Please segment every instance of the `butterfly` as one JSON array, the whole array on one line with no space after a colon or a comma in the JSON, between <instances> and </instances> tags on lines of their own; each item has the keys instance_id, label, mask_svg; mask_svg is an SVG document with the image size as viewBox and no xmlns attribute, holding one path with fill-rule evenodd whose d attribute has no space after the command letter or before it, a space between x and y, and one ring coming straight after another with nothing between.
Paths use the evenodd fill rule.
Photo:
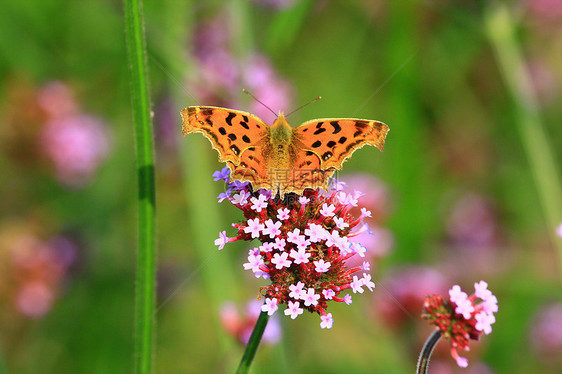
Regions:
<instances>
[{"instance_id":1,"label":"butterfly","mask_svg":"<svg viewBox=\"0 0 562 374\"><path fill-rule=\"evenodd\" d=\"M249 181L254 190L263 189L271 190L274 197L278 192L282 198L288 193L302 194L305 189L321 187L327 191L329 179L356 150L366 145L372 145L383 151L386 135L389 130L388 126L381 122L361 119L315 119L292 128L281 111L271 127L252 113L212 106L190 106L181 111L183 135L196 132L202 133L219 153L219 162L225 162L231 172L231 181Z\"/></svg>"}]
</instances>

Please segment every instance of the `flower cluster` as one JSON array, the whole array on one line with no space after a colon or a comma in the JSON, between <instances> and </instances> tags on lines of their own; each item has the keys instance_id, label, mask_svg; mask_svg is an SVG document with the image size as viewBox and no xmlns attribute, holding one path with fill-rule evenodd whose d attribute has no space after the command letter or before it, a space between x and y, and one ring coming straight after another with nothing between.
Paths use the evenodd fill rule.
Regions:
<instances>
[{"instance_id":1,"label":"flower cluster","mask_svg":"<svg viewBox=\"0 0 562 374\"><path fill-rule=\"evenodd\" d=\"M242 265L258 278L262 277L271 281L270 285L261 288L261 294L265 296L265 303L261 309L272 315L282 303L288 306L283 313L294 319L306 310L321 315L321 328L331 328L333 323L332 314L326 311L329 301L352 303L351 295L340 296L341 291L350 290L354 293L364 293L364 287L373 292L375 285L367 272L359 276L355 273L370 270L370 264L365 260L361 266L350 267L346 261L355 256L365 257L365 249L360 243L349 241L350 238L368 230L368 226L361 221L371 213L363 208L358 218L350 214L350 210L358 205L357 200L362 194L357 191L350 193L343 192L343 183L336 183L332 191L306 189L302 196L287 194L284 199L272 196L271 192L266 190L253 191L248 183L229 182L229 169L225 168L212 174L216 180L224 180L229 188L218 196L219 201L228 200L242 212L246 220L232 225L238 230L237 236L229 238L224 230L215 242L220 251L227 242L258 239L262 244L248 252L248 262Z\"/></svg>"},{"instance_id":2,"label":"flower cluster","mask_svg":"<svg viewBox=\"0 0 562 374\"><path fill-rule=\"evenodd\" d=\"M487 287L487 282L481 281L474 285L475 293L469 297L458 285L454 285L449 291L449 300L445 300L439 295L428 296L425 301L422 316L436 326L444 337L450 340L451 346L451 354L461 368L469 365L466 358L460 357L457 350L469 351L469 339L478 340L482 334L490 334L492 330L491 326L495 321L494 313L498 311L497 299Z\"/></svg>"}]
</instances>

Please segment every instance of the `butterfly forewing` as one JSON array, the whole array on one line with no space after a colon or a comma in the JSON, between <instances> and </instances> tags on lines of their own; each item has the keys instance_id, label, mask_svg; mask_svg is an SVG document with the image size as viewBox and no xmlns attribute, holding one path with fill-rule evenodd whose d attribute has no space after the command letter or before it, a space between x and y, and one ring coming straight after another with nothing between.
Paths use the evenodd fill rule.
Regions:
<instances>
[{"instance_id":1,"label":"butterfly forewing","mask_svg":"<svg viewBox=\"0 0 562 374\"><path fill-rule=\"evenodd\" d=\"M302 148L301 152L312 152L316 154L320 160L322 170L329 170L330 168L341 169L344 161L352 155L355 150L367 145L372 145L383 151L384 143L389 127L383 123L376 121L357 119L318 119L306 122L293 129L295 138L302 144Z\"/></svg>"},{"instance_id":2,"label":"butterfly forewing","mask_svg":"<svg viewBox=\"0 0 562 374\"><path fill-rule=\"evenodd\" d=\"M186 108L181 111L183 122L183 135L194 132L200 132L210 140L214 149L218 150L220 162L224 162L228 161L235 165L239 165L241 156L247 148L259 146L268 133L270 127L255 116L246 112L210 106L196 106Z\"/></svg>"}]
</instances>

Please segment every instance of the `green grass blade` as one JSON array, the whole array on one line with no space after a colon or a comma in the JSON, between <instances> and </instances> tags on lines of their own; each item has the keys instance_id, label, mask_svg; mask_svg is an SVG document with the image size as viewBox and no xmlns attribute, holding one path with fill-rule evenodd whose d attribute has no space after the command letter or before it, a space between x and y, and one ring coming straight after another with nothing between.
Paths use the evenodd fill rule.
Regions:
<instances>
[{"instance_id":1,"label":"green grass blade","mask_svg":"<svg viewBox=\"0 0 562 374\"><path fill-rule=\"evenodd\" d=\"M138 243L136 285L135 312L134 373L150 373L152 369L155 297L155 278L156 266L155 243L155 192L154 169L154 151L150 101L144 32L144 25L141 0L124 0L127 47L129 63L129 74L135 130L138 180Z\"/></svg>"},{"instance_id":2,"label":"green grass blade","mask_svg":"<svg viewBox=\"0 0 562 374\"><path fill-rule=\"evenodd\" d=\"M557 249L559 268L562 269L562 242L556 237L555 230L562 219L562 189L560 183L560 178L553 151L540 118L536 95L533 89L529 75L525 67L521 49L516 37L515 22L507 6L501 2L488 8L485 19L487 35L494 50L499 66L500 72L513 99L516 111L516 122L529 163L547 225L547 229L553 244Z\"/></svg>"}]
</instances>

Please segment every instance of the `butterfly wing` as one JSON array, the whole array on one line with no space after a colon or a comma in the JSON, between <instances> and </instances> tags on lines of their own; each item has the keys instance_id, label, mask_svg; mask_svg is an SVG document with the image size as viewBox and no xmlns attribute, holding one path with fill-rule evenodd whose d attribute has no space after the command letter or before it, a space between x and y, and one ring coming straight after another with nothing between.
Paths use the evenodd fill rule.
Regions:
<instances>
[{"instance_id":1,"label":"butterfly wing","mask_svg":"<svg viewBox=\"0 0 562 374\"><path fill-rule=\"evenodd\" d=\"M231 171L231 180L250 181L255 188L266 188L269 182L266 163L261 152L262 146L269 136L270 127L257 117L246 112L211 106L194 106L185 108L181 112L183 123L183 135L195 132L201 132L211 143L213 148L219 152L219 162L225 162Z\"/></svg>"},{"instance_id":2,"label":"butterfly wing","mask_svg":"<svg viewBox=\"0 0 562 374\"><path fill-rule=\"evenodd\" d=\"M298 157L305 159L303 152L313 153L318 157L320 164L320 169L326 171L333 169L341 169L343 163L352 155L354 151L366 145L372 145L383 151L386 135L389 130L388 126L381 122L369 120L357 119L319 119L306 122L293 129L293 136L300 145L301 151Z\"/></svg>"}]
</instances>

